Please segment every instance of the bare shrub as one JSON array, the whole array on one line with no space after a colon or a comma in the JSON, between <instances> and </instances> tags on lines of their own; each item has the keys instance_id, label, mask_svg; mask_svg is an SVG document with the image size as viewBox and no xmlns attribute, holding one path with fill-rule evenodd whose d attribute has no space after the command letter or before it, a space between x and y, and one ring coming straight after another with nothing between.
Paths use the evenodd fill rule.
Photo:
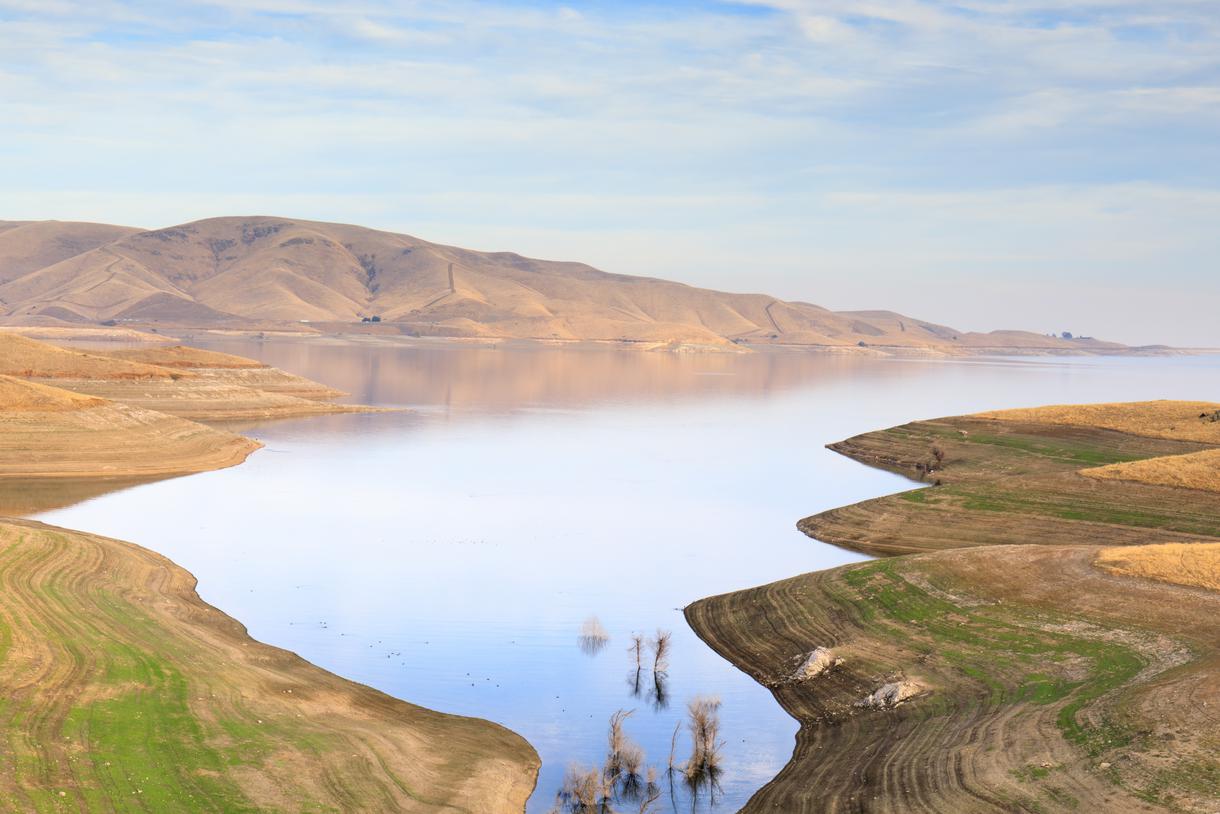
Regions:
<instances>
[{"instance_id":1,"label":"bare shrub","mask_svg":"<svg viewBox=\"0 0 1220 814\"><path fill-rule=\"evenodd\" d=\"M721 702L719 698L710 696L697 696L688 703L688 726L692 739L692 755L685 768L688 781L705 776L712 776L719 771L720 753L724 745L719 736L720 723L719 712Z\"/></svg>"},{"instance_id":2,"label":"bare shrub","mask_svg":"<svg viewBox=\"0 0 1220 814\"><path fill-rule=\"evenodd\" d=\"M672 636L671 632L658 629L655 637L651 640L650 645L653 652L653 673L663 673L668 670Z\"/></svg>"},{"instance_id":3,"label":"bare shrub","mask_svg":"<svg viewBox=\"0 0 1220 814\"><path fill-rule=\"evenodd\" d=\"M574 766L569 766L552 810L552 814L589 814L604 806L608 797L607 791L601 772L596 769Z\"/></svg>"},{"instance_id":4,"label":"bare shrub","mask_svg":"<svg viewBox=\"0 0 1220 814\"><path fill-rule=\"evenodd\" d=\"M642 669L643 650L645 645L644 636L638 633L631 634L631 644L627 651L633 655L637 670Z\"/></svg>"},{"instance_id":5,"label":"bare shrub","mask_svg":"<svg viewBox=\"0 0 1220 814\"><path fill-rule=\"evenodd\" d=\"M637 744L629 741L622 749L620 755L622 793L623 797L629 800L635 799L640 795L642 778L641 772L645 757L643 749Z\"/></svg>"},{"instance_id":6,"label":"bare shrub","mask_svg":"<svg viewBox=\"0 0 1220 814\"><path fill-rule=\"evenodd\" d=\"M657 782L657 774L655 768L649 767L647 774L647 779L640 802L640 806L638 810L638 814L648 814L653 811L653 807L662 794L661 789Z\"/></svg>"},{"instance_id":7,"label":"bare shrub","mask_svg":"<svg viewBox=\"0 0 1220 814\"><path fill-rule=\"evenodd\" d=\"M653 673L653 682L651 687L648 692L648 696L654 708L659 711L667 708L669 703L669 696L667 678L667 673L663 671Z\"/></svg>"},{"instance_id":8,"label":"bare shrub","mask_svg":"<svg viewBox=\"0 0 1220 814\"><path fill-rule=\"evenodd\" d=\"M604 774L609 783L614 784L624 772L626 755L631 751L640 749L629 738L624 729L624 722L633 714L634 710L630 711L620 709L611 715L608 734L608 750L604 770ZM640 762L642 762L642 750L640 750Z\"/></svg>"},{"instance_id":9,"label":"bare shrub","mask_svg":"<svg viewBox=\"0 0 1220 814\"><path fill-rule=\"evenodd\" d=\"M671 774L674 771L675 765L676 743L681 724L678 721L675 725L671 740L671 747L668 762L668 770Z\"/></svg>"},{"instance_id":10,"label":"bare shrub","mask_svg":"<svg viewBox=\"0 0 1220 814\"><path fill-rule=\"evenodd\" d=\"M591 616L583 622L578 642L581 650L588 655L594 655L601 651L609 641L609 634L596 616Z\"/></svg>"}]
</instances>

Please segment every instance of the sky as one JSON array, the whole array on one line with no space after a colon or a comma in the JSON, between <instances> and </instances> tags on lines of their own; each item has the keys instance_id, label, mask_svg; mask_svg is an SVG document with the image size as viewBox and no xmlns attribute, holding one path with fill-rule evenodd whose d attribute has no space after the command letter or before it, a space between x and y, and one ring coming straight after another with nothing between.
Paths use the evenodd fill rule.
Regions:
<instances>
[{"instance_id":1,"label":"sky","mask_svg":"<svg viewBox=\"0 0 1220 814\"><path fill-rule=\"evenodd\" d=\"M961 0L781 0L573 3L248 0L153 2L102 0L0 0L0 219L90 220L154 228L219 215L262 214L356 223L477 249L512 251L736 291L759 291L838 309L886 308L972 331L1011 327L1137 342L1220 347L1220 0Z\"/></svg>"}]
</instances>

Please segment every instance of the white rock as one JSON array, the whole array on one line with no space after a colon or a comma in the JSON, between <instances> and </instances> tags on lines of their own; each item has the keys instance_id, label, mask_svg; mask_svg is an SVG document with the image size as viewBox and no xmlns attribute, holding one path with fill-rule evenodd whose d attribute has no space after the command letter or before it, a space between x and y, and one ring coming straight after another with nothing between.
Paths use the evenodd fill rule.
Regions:
<instances>
[{"instance_id":1,"label":"white rock","mask_svg":"<svg viewBox=\"0 0 1220 814\"><path fill-rule=\"evenodd\" d=\"M818 647L810 652L792 676L792 680L799 681L807 680L817 676L836 665L842 663L842 659L836 659L829 649L822 647Z\"/></svg>"},{"instance_id":2,"label":"white rock","mask_svg":"<svg viewBox=\"0 0 1220 814\"><path fill-rule=\"evenodd\" d=\"M881 709L890 709L898 705L921 692L923 687L915 681L900 681L888 683L880 687L862 701L858 702L858 706Z\"/></svg>"}]
</instances>

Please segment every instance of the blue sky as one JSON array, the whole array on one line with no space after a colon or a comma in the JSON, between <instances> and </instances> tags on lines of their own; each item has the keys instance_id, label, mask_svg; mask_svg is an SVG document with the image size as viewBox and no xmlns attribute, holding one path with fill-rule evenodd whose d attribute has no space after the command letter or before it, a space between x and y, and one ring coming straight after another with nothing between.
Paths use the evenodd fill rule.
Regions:
<instances>
[{"instance_id":1,"label":"blue sky","mask_svg":"<svg viewBox=\"0 0 1220 814\"><path fill-rule=\"evenodd\" d=\"M270 0L156 3L109 0L0 0L0 219L84 219L155 227L213 215L259 213L360 223L472 247L590 262L608 270L666 277L725 289L762 291L837 308L890 308L967 329L1065 330L1134 342L1220 344L1220 0L1143 2L978 0L959 2L800 0L650 3L413 2Z\"/></svg>"}]
</instances>

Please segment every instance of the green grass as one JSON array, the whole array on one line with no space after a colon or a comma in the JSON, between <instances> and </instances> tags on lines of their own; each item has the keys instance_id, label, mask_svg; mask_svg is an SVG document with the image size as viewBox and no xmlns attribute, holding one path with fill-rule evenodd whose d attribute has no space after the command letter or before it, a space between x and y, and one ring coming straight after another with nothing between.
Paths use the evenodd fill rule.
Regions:
<instances>
[{"instance_id":1,"label":"green grass","mask_svg":"<svg viewBox=\"0 0 1220 814\"><path fill-rule=\"evenodd\" d=\"M978 444L1001 447L1056 461L1085 466L1096 466L1138 460L1148 456L1130 454L1099 444L1071 443L1058 439L1013 434L990 435L973 432L966 437L954 436L967 444Z\"/></svg>"},{"instance_id":2,"label":"green grass","mask_svg":"<svg viewBox=\"0 0 1220 814\"><path fill-rule=\"evenodd\" d=\"M1132 742L1132 732L1110 720L1096 726L1083 722L1080 713L1098 698L1124 685L1143 669L1145 662L1135 651L1123 645L1049 630L1054 624L1069 620L1033 616L1029 611L997 604L965 608L932 594L902 577L899 560L882 560L846 570L842 578L856 593L851 605L869 631L911 647L918 641L966 678L981 685L986 693L983 703L995 707L1016 703L1063 704L1055 720L1064 738L1092 756ZM1076 681L1046 673L1044 667L1069 661L1087 665L1087 674Z\"/></svg>"},{"instance_id":3,"label":"green grass","mask_svg":"<svg viewBox=\"0 0 1220 814\"><path fill-rule=\"evenodd\" d=\"M957 508L974 511L1051 517L1068 521L1090 522L1165 530L1220 537L1220 515L1203 506L1197 511L1187 510L1181 506L1125 505L1112 500L1105 492L1071 491L1065 483L1057 490L1046 486L1024 482L1010 486L999 482L990 484L968 483L918 489L900 493L896 497L902 501L929 507Z\"/></svg>"},{"instance_id":4,"label":"green grass","mask_svg":"<svg viewBox=\"0 0 1220 814\"><path fill-rule=\"evenodd\" d=\"M1080 521L1169 530L1186 533L1220 536L1220 516L1208 511L1186 512L1177 507L1160 511L1154 506L1123 505L1115 502L1102 493L1100 497L1063 490L1057 491L1033 488L1005 489L1000 486L947 486L935 498L940 501L958 499L961 507L967 510L1048 516L1070 521Z\"/></svg>"},{"instance_id":5,"label":"green grass","mask_svg":"<svg viewBox=\"0 0 1220 814\"><path fill-rule=\"evenodd\" d=\"M929 449L936 442L948 447L957 444L996 447L1076 467L1101 465L1136 460L1160 453L1138 452L1115 447L1116 438L1112 435L1090 439L1068 439L1061 436L1020 433L992 433L979 431L977 423L970 423L964 432L956 426L930 422L919 422L913 424L869 434L884 436L904 442L901 446L909 444L924 445Z\"/></svg>"}]
</instances>

